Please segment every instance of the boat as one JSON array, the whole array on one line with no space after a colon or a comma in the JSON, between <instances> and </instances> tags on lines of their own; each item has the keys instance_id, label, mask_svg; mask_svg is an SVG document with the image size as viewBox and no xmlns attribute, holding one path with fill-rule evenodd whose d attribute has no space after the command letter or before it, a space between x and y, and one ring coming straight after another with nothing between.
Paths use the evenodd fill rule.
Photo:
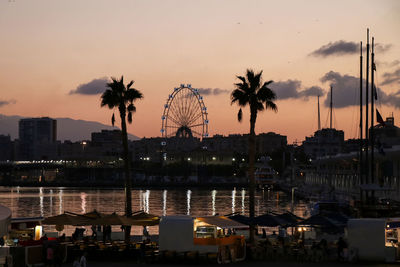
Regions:
<instances>
[{"instance_id":1,"label":"boat","mask_svg":"<svg viewBox=\"0 0 400 267\"><path fill-rule=\"evenodd\" d=\"M277 177L277 172L269 165L269 161L272 159L269 157L262 157L261 160L262 164L255 170L255 181L257 186L262 189L267 188L272 189L276 183Z\"/></svg>"}]
</instances>

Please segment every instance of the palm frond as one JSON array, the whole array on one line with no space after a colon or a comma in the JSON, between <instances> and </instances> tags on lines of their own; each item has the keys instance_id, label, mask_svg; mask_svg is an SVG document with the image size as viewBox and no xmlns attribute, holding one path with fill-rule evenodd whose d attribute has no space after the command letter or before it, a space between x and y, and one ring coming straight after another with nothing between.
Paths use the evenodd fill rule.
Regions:
<instances>
[{"instance_id":1,"label":"palm frond","mask_svg":"<svg viewBox=\"0 0 400 267\"><path fill-rule=\"evenodd\" d=\"M263 111L264 110L264 106L262 102L256 102L255 105L256 110L259 111Z\"/></svg>"},{"instance_id":2,"label":"palm frond","mask_svg":"<svg viewBox=\"0 0 400 267\"><path fill-rule=\"evenodd\" d=\"M125 102L130 102L130 103L136 100L137 99L141 99L143 98L143 94L139 91L137 89L131 88L125 92Z\"/></svg>"},{"instance_id":3,"label":"palm frond","mask_svg":"<svg viewBox=\"0 0 400 267\"><path fill-rule=\"evenodd\" d=\"M134 82L132 79L131 81L126 87L128 91L133 84Z\"/></svg>"},{"instance_id":4,"label":"palm frond","mask_svg":"<svg viewBox=\"0 0 400 267\"><path fill-rule=\"evenodd\" d=\"M127 108L128 112L132 112L132 113L136 112L136 108L133 103L130 103Z\"/></svg>"},{"instance_id":5,"label":"palm frond","mask_svg":"<svg viewBox=\"0 0 400 267\"><path fill-rule=\"evenodd\" d=\"M242 111L242 109L240 108L237 115L238 121L241 122L242 120L242 114L243 116Z\"/></svg>"},{"instance_id":6,"label":"palm frond","mask_svg":"<svg viewBox=\"0 0 400 267\"><path fill-rule=\"evenodd\" d=\"M251 80L253 80L255 75L253 70L251 69L247 69L246 74L247 79L249 82L249 84Z\"/></svg>"},{"instance_id":7,"label":"palm frond","mask_svg":"<svg viewBox=\"0 0 400 267\"><path fill-rule=\"evenodd\" d=\"M245 97L246 97L246 93L242 90L238 89L234 89L236 90L232 91L231 96L231 100L232 102L231 101L232 105L234 102L239 102L239 100Z\"/></svg>"},{"instance_id":8,"label":"palm frond","mask_svg":"<svg viewBox=\"0 0 400 267\"><path fill-rule=\"evenodd\" d=\"M247 83L246 78L242 76L236 76L238 79L242 81L242 83Z\"/></svg>"},{"instance_id":9,"label":"palm frond","mask_svg":"<svg viewBox=\"0 0 400 267\"><path fill-rule=\"evenodd\" d=\"M108 89L102 94L101 99L101 107L106 106L107 106L111 109L112 109L117 106L118 106L119 102L118 97L113 90L109 89Z\"/></svg>"},{"instance_id":10,"label":"palm frond","mask_svg":"<svg viewBox=\"0 0 400 267\"><path fill-rule=\"evenodd\" d=\"M274 91L272 91L269 87L268 89L267 84L268 83L264 83L264 85L259 89L257 93L257 97L260 101L264 102L268 101L272 101L276 99L276 95ZM268 84L269 84L273 81L269 81Z\"/></svg>"},{"instance_id":11,"label":"palm frond","mask_svg":"<svg viewBox=\"0 0 400 267\"><path fill-rule=\"evenodd\" d=\"M265 109L269 110L268 109L275 111L273 112L276 112L278 111L277 105L272 101L266 101L265 104Z\"/></svg>"},{"instance_id":12,"label":"palm frond","mask_svg":"<svg viewBox=\"0 0 400 267\"><path fill-rule=\"evenodd\" d=\"M132 112L128 112L128 114L127 119L129 124L133 123L132 122Z\"/></svg>"}]
</instances>

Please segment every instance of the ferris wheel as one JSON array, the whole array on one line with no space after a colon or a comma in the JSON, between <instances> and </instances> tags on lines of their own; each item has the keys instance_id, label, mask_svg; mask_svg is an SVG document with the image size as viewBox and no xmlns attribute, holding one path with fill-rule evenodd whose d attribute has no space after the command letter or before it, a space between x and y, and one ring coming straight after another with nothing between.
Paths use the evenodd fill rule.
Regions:
<instances>
[{"instance_id":1,"label":"ferris wheel","mask_svg":"<svg viewBox=\"0 0 400 267\"><path fill-rule=\"evenodd\" d=\"M161 132L163 138L176 137L187 138L192 137L201 139L204 137L208 137L208 128L207 109L204 103L203 98L199 93L199 89L192 88L190 84L185 85L181 83L180 87L175 87L173 93L169 95L166 103L164 106L164 111L162 117L162 127Z\"/></svg>"}]
</instances>

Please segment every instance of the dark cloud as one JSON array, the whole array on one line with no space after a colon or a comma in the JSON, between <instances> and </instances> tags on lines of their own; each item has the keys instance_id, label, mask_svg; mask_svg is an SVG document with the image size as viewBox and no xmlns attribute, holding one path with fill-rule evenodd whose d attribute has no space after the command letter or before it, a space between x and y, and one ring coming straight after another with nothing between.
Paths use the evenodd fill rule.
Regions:
<instances>
[{"instance_id":1,"label":"dark cloud","mask_svg":"<svg viewBox=\"0 0 400 267\"><path fill-rule=\"evenodd\" d=\"M400 60L395 60L389 63L390 68L391 67L392 67L396 66L400 64Z\"/></svg>"},{"instance_id":2,"label":"dark cloud","mask_svg":"<svg viewBox=\"0 0 400 267\"><path fill-rule=\"evenodd\" d=\"M350 106L358 105L359 95L360 82L359 77L356 77L348 75L343 75L337 72L330 71L321 78L321 82L328 82L332 85L333 89L333 103L335 108L342 108ZM400 91L394 93L388 94L379 88L377 88L378 100L381 104L391 105L397 108L400 107ZM324 104L325 106L329 106L330 99L329 96L325 99ZM365 80L363 80L363 86L365 86Z\"/></svg>"},{"instance_id":3,"label":"dark cloud","mask_svg":"<svg viewBox=\"0 0 400 267\"><path fill-rule=\"evenodd\" d=\"M342 108L350 106L356 105L359 103L355 101L358 100L356 92L358 92L360 87L359 83L360 81L358 77L347 75L342 75L338 72L330 71L321 78L321 82L328 82L332 85L333 89L333 104L335 108ZM328 96L324 102L325 106L330 106L330 97Z\"/></svg>"},{"instance_id":4,"label":"dark cloud","mask_svg":"<svg viewBox=\"0 0 400 267\"><path fill-rule=\"evenodd\" d=\"M388 94L380 90L378 90L378 97L380 97L385 104L393 106L396 108L400 108L400 90L399 90L396 92Z\"/></svg>"},{"instance_id":5,"label":"dark cloud","mask_svg":"<svg viewBox=\"0 0 400 267\"><path fill-rule=\"evenodd\" d=\"M321 57L325 57L333 55L339 55L352 54L359 53L360 45L359 43L352 42L348 42L343 40L339 40L339 41L329 43L312 52L310 55L313 56Z\"/></svg>"},{"instance_id":6,"label":"dark cloud","mask_svg":"<svg viewBox=\"0 0 400 267\"><path fill-rule=\"evenodd\" d=\"M305 89L304 90L299 92L299 95L302 97L307 98L311 96L321 96L325 94L325 93L321 87L317 86L312 86L312 87Z\"/></svg>"},{"instance_id":7,"label":"dark cloud","mask_svg":"<svg viewBox=\"0 0 400 267\"><path fill-rule=\"evenodd\" d=\"M0 107L7 105L14 104L16 103L16 100L12 100L14 99L8 101L6 100L0 100Z\"/></svg>"},{"instance_id":8,"label":"dark cloud","mask_svg":"<svg viewBox=\"0 0 400 267\"><path fill-rule=\"evenodd\" d=\"M359 54L360 52L360 43L354 42L350 42L342 40L340 40L335 42L331 42L310 53L310 56L323 57L338 55L337 56L343 55L354 54ZM391 49L392 45L393 44L384 44L378 43L376 44L375 45L375 52L378 53L384 53ZM365 45L363 48L363 52L365 53Z\"/></svg>"},{"instance_id":9,"label":"dark cloud","mask_svg":"<svg viewBox=\"0 0 400 267\"><path fill-rule=\"evenodd\" d=\"M382 75L382 76L384 80L381 83L381 85L385 85L395 83L399 83L400 85L400 68L398 68L398 69L392 72L393 73L387 72Z\"/></svg>"},{"instance_id":10,"label":"dark cloud","mask_svg":"<svg viewBox=\"0 0 400 267\"><path fill-rule=\"evenodd\" d=\"M102 94L106 89L106 85L108 81L107 77L103 77L98 79L93 79L93 80L87 83L79 85L75 90L71 90L69 93L70 95L73 94L92 95Z\"/></svg>"},{"instance_id":11,"label":"dark cloud","mask_svg":"<svg viewBox=\"0 0 400 267\"><path fill-rule=\"evenodd\" d=\"M380 61L376 60L378 61L375 61L375 62L378 67L383 66L383 67L387 67L392 68L390 67L395 67L400 64L400 60L395 60L390 62Z\"/></svg>"},{"instance_id":12,"label":"dark cloud","mask_svg":"<svg viewBox=\"0 0 400 267\"><path fill-rule=\"evenodd\" d=\"M393 44L386 44L376 43L374 49L376 50L373 52L378 53L384 53L391 49L392 45Z\"/></svg>"},{"instance_id":13,"label":"dark cloud","mask_svg":"<svg viewBox=\"0 0 400 267\"><path fill-rule=\"evenodd\" d=\"M286 80L288 81L283 81L275 82L269 85L270 88L276 93L277 97L278 100L293 99L301 99L306 100L311 96L316 96L320 95L321 96L325 94L325 93L320 87L316 86L315 86L301 90L301 81L297 80Z\"/></svg>"},{"instance_id":14,"label":"dark cloud","mask_svg":"<svg viewBox=\"0 0 400 267\"><path fill-rule=\"evenodd\" d=\"M197 88L199 93L202 95L218 95L223 94L230 93L230 91L226 89L214 88Z\"/></svg>"}]
</instances>

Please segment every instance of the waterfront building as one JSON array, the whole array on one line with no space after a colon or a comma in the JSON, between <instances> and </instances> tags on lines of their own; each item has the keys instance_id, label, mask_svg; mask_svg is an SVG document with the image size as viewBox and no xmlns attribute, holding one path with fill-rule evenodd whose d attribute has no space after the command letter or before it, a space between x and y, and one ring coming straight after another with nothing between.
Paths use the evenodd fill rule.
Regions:
<instances>
[{"instance_id":1,"label":"waterfront building","mask_svg":"<svg viewBox=\"0 0 400 267\"><path fill-rule=\"evenodd\" d=\"M318 157L322 157L327 156L334 155L342 152L344 143L344 132L341 130L337 130L333 128L324 128L326 129L317 130L312 137L306 137L306 141L303 141L303 145L304 151L310 158L315 159Z\"/></svg>"},{"instance_id":2,"label":"waterfront building","mask_svg":"<svg viewBox=\"0 0 400 267\"><path fill-rule=\"evenodd\" d=\"M230 165L236 161L247 161L248 147L248 134L241 135L239 134L232 134L227 136L219 135L215 135L201 140L197 138L184 138L174 137L166 139L161 137L155 138L143 138L140 140L130 142L130 149L132 153L134 161L146 161L170 163L185 160L197 165L207 164ZM262 133L256 136L256 154L260 156L265 156L279 149L284 149L287 144L287 137L282 135L269 132L271 133Z\"/></svg>"},{"instance_id":3,"label":"waterfront building","mask_svg":"<svg viewBox=\"0 0 400 267\"><path fill-rule=\"evenodd\" d=\"M91 133L91 140L85 140L77 142L72 142L67 140L61 145L60 150L60 158L66 160L77 160L90 161L94 160L111 161L117 160L122 157L122 147L121 130L101 130L101 132L95 132Z\"/></svg>"},{"instance_id":4,"label":"waterfront building","mask_svg":"<svg viewBox=\"0 0 400 267\"><path fill-rule=\"evenodd\" d=\"M373 128L374 133L375 137L375 143L383 148L387 147L385 148L391 147L396 145L400 145L400 128L394 125L394 116L389 116L391 117L387 117L385 122L377 125Z\"/></svg>"},{"instance_id":5,"label":"waterfront building","mask_svg":"<svg viewBox=\"0 0 400 267\"><path fill-rule=\"evenodd\" d=\"M33 118L21 119L19 122L19 137L18 158L21 160L31 160L48 159L57 158L57 145L56 141L57 137L57 121L53 119L46 117L40 118Z\"/></svg>"}]
</instances>

